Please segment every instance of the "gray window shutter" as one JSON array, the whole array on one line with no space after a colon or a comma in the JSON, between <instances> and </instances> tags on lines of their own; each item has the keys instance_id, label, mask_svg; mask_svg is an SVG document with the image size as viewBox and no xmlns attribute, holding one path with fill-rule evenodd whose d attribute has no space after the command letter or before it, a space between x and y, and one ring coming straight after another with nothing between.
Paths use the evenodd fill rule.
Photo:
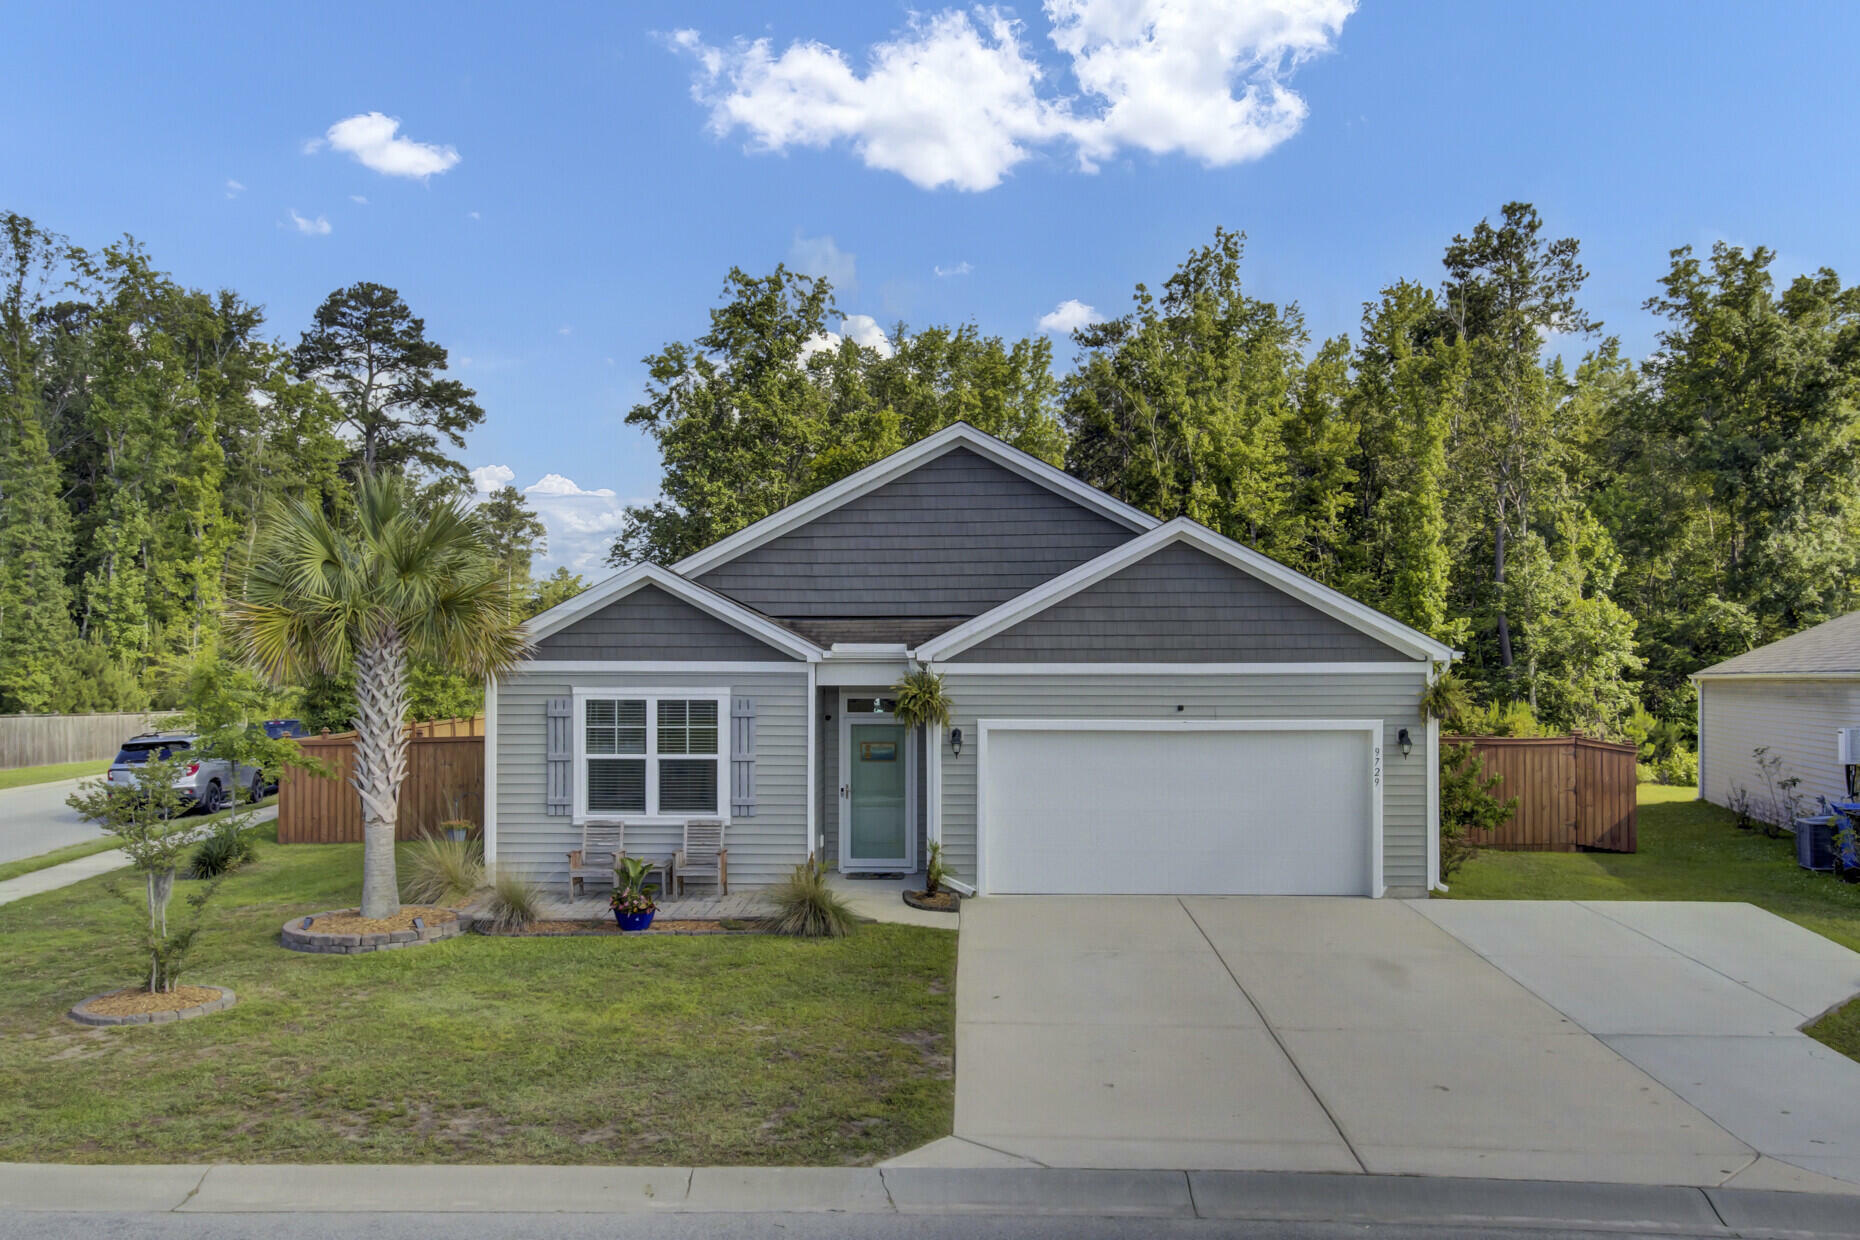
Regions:
<instances>
[{"instance_id":1,"label":"gray window shutter","mask_svg":"<svg viewBox=\"0 0 1860 1240\"><path fill-rule=\"evenodd\" d=\"M548 698L546 709L546 814L550 816L568 816L572 814L573 794L573 743L572 732L573 698Z\"/></svg>"},{"instance_id":2,"label":"gray window shutter","mask_svg":"<svg viewBox=\"0 0 1860 1240\"><path fill-rule=\"evenodd\" d=\"M755 785L756 715L754 698L733 696L731 710L731 814L735 817L754 817L756 813L756 794Z\"/></svg>"}]
</instances>

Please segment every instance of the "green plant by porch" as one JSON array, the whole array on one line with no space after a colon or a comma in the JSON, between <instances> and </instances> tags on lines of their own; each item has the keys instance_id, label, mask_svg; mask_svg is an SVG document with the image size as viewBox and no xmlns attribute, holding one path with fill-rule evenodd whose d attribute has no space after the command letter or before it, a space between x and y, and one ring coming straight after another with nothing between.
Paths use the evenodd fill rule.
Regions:
<instances>
[{"instance_id":1,"label":"green plant by porch","mask_svg":"<svg viewBox=\"0 0 1860 1240\"><path fill-rule=\"evenodd\" d=\"M928 667L921 667L907 674L892 686L892 693L896 703L893 712L894 718L908 729L921 726L927 729L938 729L949 726L953 705L946 694L943 675Z\"/></svg>"}]
</instances>

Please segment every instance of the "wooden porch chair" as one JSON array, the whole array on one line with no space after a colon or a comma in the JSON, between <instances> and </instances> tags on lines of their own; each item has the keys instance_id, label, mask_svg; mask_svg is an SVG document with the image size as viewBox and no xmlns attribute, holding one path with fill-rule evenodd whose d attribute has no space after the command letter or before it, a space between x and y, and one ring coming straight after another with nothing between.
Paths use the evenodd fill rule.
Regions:
<instances>
[{"instance_id":1,"label":"wooden porch chair","mask_svg":"<svg viewBox=\"0 0 1860 1240\"><path fill-rule=\"evenodd\" d=\"M568 852L571 899L583 893L585 878L605 879L611 885L617 860L624 852L625 823L590 823L584 825L582 847Z\"/></svg>"},{"instance_id":2,"label":"wooden porch chair","mask_svg":"<svg viewBox=\"0 0 1860 1240\"><path fill-rule=\"evenodd\" d=\"M673 857L674 880L681 896L688 878L715 883L720 895L728 895L727 868L727 850L724 845L724 823L717 819L688 820L684 829L684 846Z\"/></svg>"}]
</instances>

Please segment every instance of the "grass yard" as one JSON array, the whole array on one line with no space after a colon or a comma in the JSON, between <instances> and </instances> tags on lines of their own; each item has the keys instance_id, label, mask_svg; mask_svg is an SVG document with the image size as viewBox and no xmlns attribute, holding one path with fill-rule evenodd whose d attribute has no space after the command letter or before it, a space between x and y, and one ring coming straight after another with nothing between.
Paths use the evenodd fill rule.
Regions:
<instances>
[{"instance_id":1,"label":"grass yard","mask_svg":"<svg viewBox=\"0 0 1860 1240\"><path fill-rule=\"evenodd\" d=\"M0 770L0 791L13 788L58 781L100 776L108 769L109 763L105 761L87 761L81 762L35 766Z\"/></svg>"},{"instance_id":2,"label":"grass yard","mask_svg":"<svg viewBox=\"0 0 1860 1240\"><path fill-rule=\"evenodd\" d=\"M31 857L0 863L0 882L110 850L120 845L118 838L99 829L96 838L70 845ZM175 820L181 828L194 829L226 818L233 811L224 811L211 817L191 815ZM276 794L258 801L252 808L261 809L276 804Z\"/></svg>"},{"instance_id":3,"label":"grass yard","mask_svg":"<svg viewBox=\"0 0 1860 1240\"><path fill-rule=\"evenodd\" d=\"M951 1128L955 934L906 926L864 925L845 941L798 941L771 937L491 938L470 935L427 948L344 957L289 954L275 942L286 917L353 904L359 890L360 846L276 846L268 832L258 862L227 881L208 910L207 928L185 980L233 987L238 1006L206 1018L160 1026L85 1031L62 1017L79 998L132 983L143 966L125 940L132 914L100 891L101 879L0 907L0 948L9 983L0 993L0 1161L142 1162L225 1161L685 1164L865 1164L948 1134ZM176 910L194 883L177 883Z\"/></svg>"},{"instance_id":4,"label":"grass yard","mask_svg":"<svg viewBox=\"0 0 1860 1240\"><path fill-rule=\"evenodd\" d=\"M1793 838L1767 839L1758 831L1739 831L1729 810L1696 800L1691 789L1642 784L1639 790L1637 854L1486 851L1462 867L1450 881L1452 899L1716 900L1749 902L1803 926L1860 952L1860 887L1797 867ZM1860 998L1804 1029L1812 1036L1852 1058L1860 1059Z\"/></svg>"}]
</instances>

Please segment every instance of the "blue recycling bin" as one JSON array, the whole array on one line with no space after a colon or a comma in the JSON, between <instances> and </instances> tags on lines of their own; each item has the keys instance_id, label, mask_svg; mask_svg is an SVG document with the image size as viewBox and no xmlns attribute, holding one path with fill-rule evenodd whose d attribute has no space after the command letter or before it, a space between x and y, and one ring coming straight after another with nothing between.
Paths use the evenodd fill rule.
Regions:
<instances>
[{"instance_id":1,"label":"blue recycling bin","mask_svg":"<svg viewBox=\"0 0 1860 1240\"><path fill-rule=\"evenodd\" d=\"M1838 855L1834 855L1832 833L1840 830L1840 822L1830 822L1830 851L1843 867L1851 871L1860 871L1860 830L1849 839L1845 847ZM1860 801L1848 802L1833 802L1830 807L1847 818L1849 822L1860 828Z\"/></svg>"}]
</instances>

